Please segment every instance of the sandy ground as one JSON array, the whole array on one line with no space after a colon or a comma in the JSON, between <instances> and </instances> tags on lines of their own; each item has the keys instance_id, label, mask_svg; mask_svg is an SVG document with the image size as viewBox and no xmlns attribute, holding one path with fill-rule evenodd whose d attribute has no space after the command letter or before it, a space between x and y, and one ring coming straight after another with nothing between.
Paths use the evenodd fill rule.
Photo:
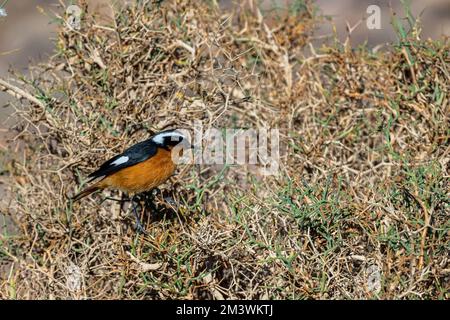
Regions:
<instances>
[{"instance_id":1,"label":"sandy ground","mask_svg":"<svg viewBox=\"0 0 450 320\"><path fill-rule=\"evenodd\" d=\"M347 25L353 29L351 36L352 44L356 46L367 41L370 48L381 44L395 41L397 37L391 25L391 10L396 13L399 17L405 17L404 12L401 2L398 0L389 1L385 0L340 0L336 1L324 0L317 0L316 3L318 7L322 9L323 13L332 17L336 26L337 33L340 39L344 41L347 36ZM431 38L436 39L443 35L450 36L450 1L446 0L412 0L411 5L412 14L416 17L421 17L423 27L422 34L423 38ZM366 21L358 22L368 16L367 9L369 5L377 5L381 10L381 28L369 30L366 25ZM330 26L321 26L320 33L324 34L333 32ZM429 8L424 11L427 6Z\"/></svg>"},{"instance_id":2,"label":"sandy ground","mask_svg":"<svg viewBox=\"0 0 450 320\"><path fill-rule=\"evenodd\" d=\"M39 0L37 1L11 1L6 7L8 16L0 19L0 77L7 78L9 67L20 72L27 73L27 67L30 61L43 61L51 52L53 47L51 39L56 31L56 24L49 23L49 17L39 11L38 6L48 12L53 1L45 0ZM0 114L2 121L1 127L5 129L5 121L7 115L11 113L11 108L1 108ZM9 101L10 96L0 91L0 105L3 105Z\"/></svg>"}]
</instances>

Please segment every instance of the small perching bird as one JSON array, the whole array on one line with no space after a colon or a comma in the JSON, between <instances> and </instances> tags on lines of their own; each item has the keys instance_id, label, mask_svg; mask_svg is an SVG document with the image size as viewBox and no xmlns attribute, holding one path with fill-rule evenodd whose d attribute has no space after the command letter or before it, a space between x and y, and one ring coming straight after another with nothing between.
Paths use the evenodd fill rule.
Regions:
<instances>
[{"instance_id":1,"label":"small perching bird","mask_svg":"<svg viewBox=\"0 0 450 320\"><path fill-rule=\"evenodd\" d=\"M83 190L72 198L73 201L77 201L97 191L109 188L114 189L118 189L133 196L133 201L135 196L153 189L165 182L168 178L172 176L176 168L173 158L172 152L175 146L182 146L187 143L186 136L175 130L168 130L156 134L147 140L138 143L134 145L102 164L99 169L89 175L89 179L88 183L96 179L100 180ZM136 212L136 207L133 208L139 229L143 230Z\"/></svg>"}]
</instances>

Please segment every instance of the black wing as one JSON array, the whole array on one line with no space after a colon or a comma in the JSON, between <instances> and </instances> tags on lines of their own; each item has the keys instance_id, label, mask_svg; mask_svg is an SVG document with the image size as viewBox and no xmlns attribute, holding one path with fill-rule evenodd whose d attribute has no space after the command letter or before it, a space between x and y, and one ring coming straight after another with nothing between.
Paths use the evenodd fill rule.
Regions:
<instances>
[{"instance_id":1,"label":"black wing","mask_svg":"<svg viewBox=\"0 0 450 320\"><path fill-rule=\"evenodd\" d=\"M155 155L157 151L157 145L150 139L141 142L136 144L127 149L122 153L112 158L101 165L99 169L89 175L90 181L102 176L107 176L112 174L124 168L137 164L146 160ZM115 164L113 163L123 157L128 157L123 159L124 161L119 164Z\"/></svg>"}]
</instances>

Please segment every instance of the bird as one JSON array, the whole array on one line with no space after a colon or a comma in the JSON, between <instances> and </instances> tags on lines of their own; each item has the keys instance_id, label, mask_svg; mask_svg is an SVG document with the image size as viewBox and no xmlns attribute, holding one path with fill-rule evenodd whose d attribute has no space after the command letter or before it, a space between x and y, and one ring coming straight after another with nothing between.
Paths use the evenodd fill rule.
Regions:
<instances>
[{"instance_id":1,"label":"bird","mask_svg":"<svg viewBox=\"0 0 450 320\"><path fill-rule=\"evenodd\" d=\"M155 134L148 139L131 146L123 152L106 161L95 171L88 175L88 184L94 180L99 179L97 182L86 188L70 199L75 202L97 191L108 189L118 189L132 196L131 199L134 203L138 195L152 190L163 183L173 175L176 169L176 164L173 160L172 153L177 145L184 148L176 150L183 152L185 147L189 144L185 136L176 130L166 130ZM137 205L132 209L136 217L136 226L139 231L145 233L136 211Z\"/></svg>"}]
</instances>

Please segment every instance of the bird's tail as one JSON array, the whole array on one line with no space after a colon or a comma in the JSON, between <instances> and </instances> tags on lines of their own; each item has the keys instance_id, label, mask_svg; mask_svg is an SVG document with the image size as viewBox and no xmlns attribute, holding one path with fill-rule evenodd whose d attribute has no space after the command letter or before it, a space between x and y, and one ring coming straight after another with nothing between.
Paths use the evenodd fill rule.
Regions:
<instances>
[{"instance_id":1,"label":"bird's tail","mask_svg":"<svg viewBox=\"0 0 450 320\"><path fill-rule=\"evenodd\" d=\"M74 202L79 200L87 196L96 191L103 189L103 188L105 188L97 183L83 190L82 191L71 198Z\"/></svg>"}]
</instances>

